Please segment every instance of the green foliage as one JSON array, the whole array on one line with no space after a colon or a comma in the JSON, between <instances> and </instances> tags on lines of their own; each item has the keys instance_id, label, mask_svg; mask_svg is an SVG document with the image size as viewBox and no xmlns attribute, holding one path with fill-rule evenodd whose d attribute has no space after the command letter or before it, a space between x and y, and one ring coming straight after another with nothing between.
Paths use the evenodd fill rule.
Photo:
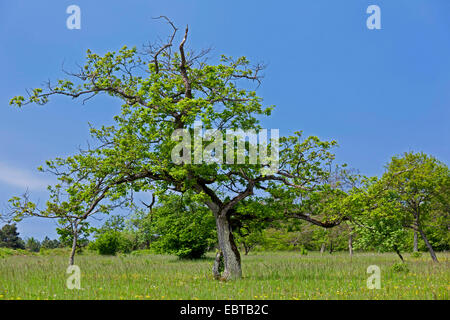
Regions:
<instances>
[{"instance_id":1,"label":"green foliage","mask_svg":"<svg viewBox=\"0 0 450 320\"><path fill-rule=\"evenodd\" d=\"M428 217L424 221L425 226L423 228L428 240L432 246L436 251L450 251L450 214L445 212L445 210L432 208ZM427 251L425 244L419 234L419 250L423 251Z\"/></svg>"},{"instance_id":2,"label":"green foliage","mask_svg":"<svg viewBox=\"0 0 450 320\"><path fill-rule=\"evenodd\" d=\"M215 221L209 210L203 205L195 201L192 194L187 193L182 196L170 195L163 196L160 201L162 205L154 209L152 213L146 218L151 219L152 232L159 235L157 241L153 242L152 246L157 252L174 254L181 258L185 258L194 259L202 257L211 246L218 240L215 231Z\"/></svg>"},{"instance_id":3,"label":"green foliage","mask_svg":"<svg viewBox=\"0 0 450 320\"><path fill-rule=\"evenodd\" d=\"M4 258L8 256L13 255L16 251L17 250L6 248L2 248L4 247L0 248L0 258Z\"/></svg>"},{"instance_id":4,"label":"green foliage","mask_svg":"<svg viewBox=\"0 0 450 320\"><path fill-rule=\"evenodd\" d=\"M5 224L0 231L0 247L15 249L25 249L25 246L22 240L23 239L20 239L16 224Z\"/></svg>"},{"instance_id":5,"label":"green foliage","mask_svg":"<svg viewBox=\"0 0 450 320\"><path fill-rule=\"evenodd\" d=\"M411 255L412 258L420 258L422 255L422 253L417 251L415 253L414 251Z\"/></svg>"},{"instance_id":6,"label":"green foliage","mask_svg":"<svg viewBox=\"0 0 450 320\"><path fill-rule=\"evenodd\" d=\"M408 231L404 229L400 221L395 219L377 216L365 221L366 226L361 227L356 225L355 229L358 234L358 238L355 242L355 249L370 250L375 250L381 252L390 252L398 250L400 252L407 251L409 247L408 241Z\"/></svg>"},{"instance_id":7,"label":"green foliage","mask_svg":"<svg viewBox=\"0 0 450 320\"><path fill-rule=\"evenodd\" d=\"M263 231L264 240L260 247L265 251L284 251L293 250L294 246L293 239L295 239L295 234L291 233L284 229L269 228Z\"/></svg>"},{"instance_id":8,"label":"green foliage","mask_svg":"<svg viewBox=\"0 0 450 320\"><path fill-rule=\"evenodd\" d=\"M422 153L414 153L406 153L401 157L393 157L387 167L387 171L381 179L379 188L382 188L385 200L392 209L393 218L400 220L404 226L423 231L431 244L435 243L443 248L448 247L448 231L450 208L449 196L448 195L450 180L450 172L447 166L433 157ZM443 239L443 243L438 243L439 239Z\"/></svg>"},{"instance_id":9,"label":"green foliage","mask_svg":"<svg viewBox=\"0 0 450 320\"><path fill-rule=\"evenodd\" d=\"M108 224L107 226L96 231L95 240L89 243L87 247L88 250L93 250L97 251L100 255L115 255L120 252L125 254L130 253L134 250L134 246L133 237L128 233L124 231L120 231L113 229L109 229Z\"/></svg>"},{"instance_id":10,"label":"green foliage","mask_svg":"<svg viewBox=\"0 0 450 320\"><path fill-rule=\"evenodd\" d=\"M409 271L409 270L408 266L404 263L395 263L391 266L390 270L391 270L396 273L408 273Z\"/></svg>"},{"instance_id":11,"label":"green foliage","mask_svg":"<svg viewBox=\"0 0 450 320\"><path fill-rule=\"evenodd\" d=\"M0 248L0 258L6 258L12 256L26 256L35 255L36 253L27 250L21 249L14 249L8 248L4 247L6 248Z\"/></svg>"},{"instance_id":12,"label":"green foliage","mask_svg":"<svg viewBox=\"0 0 450 320\"><path fill-rule=\"evenodd\" d=\"M41 247L41 243L36 239L35 239L32 237L31 237L27 239L25 243L25 248L30 251L33 252L39 252Z\"/></svg>"},{"instance_id":13,"label":"green foliage","mask_svg":"<svg viewBox=\"0 0 450 320\"><path fill-rule=\"evenodd\" d=\"M125 219L123 216L117 215L113 215L108 218L100 229L98 229L94 230L98 233L102 233L108 231L123 231L125 228Z\"/></svg>"},{"instance_id":14,"label":"green foliage","mask_svg":"<svg viewBox=\"0 0 450 320\"><path fill-rule=\"evenodd\" d=\"M119 248L118 250L119 252L127 254L132 252L135 248L135 236L127 232L120 232L119 243Z\"/></svg>"},{"instance_id":15,"label":"green foliage","mask_svg":"<svg viewBox=\"0 0 450 320\"><path fill-rule=\"evenodd\" d=\"M109 231L111 232L106 232L99 235L92 246L89 247L89 249L96 249L100 255L116 255L116 253L120 251L121 241L121 236L119 232L115 231Z\"/></svg>"},{"instance_id":16,"label":"green foliage","mask_svg":"<svg viewBox=\"0 0 450 320\"><path fill-rule=\"evenodd\" d=\"M141 256L146 255L155 254L156 252L152 249L142 249L140 250L136 250L131 252L130 254L133 255Z\"/></svg>"},{"instance_id":17,"label":"green foliage","mask_svg":"<svg viewBox=\"0 0 450 320\"><path fill-rule=\"evenodd\" d=\"M117 239L116 247L113 254L117 252L125 253L129 253L136 249L136 235L131 231L126 229L126 221L124 217L119 215L113 215L106 220L104 224L99 228L93 229L90 231L95 232L95 236L96 240L87 247L92 250L101 250L99 246L100 244L103 246L107 246L106 239L109 239L111 247Z\"/></svg>"},{"instance_id":18,"label":"green foliage","mask_svg":"<svg viewBox=\"0 0 450 320\"><path fill-rule=\"evenodd\" d=\"M74 234L74 230L72 228L72 224L70 223L64 225L66 219L60 219L59 222L59 226L56 230L59 237L59 241L61 246L66 247L72 247L73 243ZM86 221L82 221L77 228L77 252L81 252L83 248L89 244L88 236L93 232L93 230Z\"/></svg>"},{"instance_id":19,"label":"green foliage","mask_svg":"<svg viewBox=\"0 0 450 320\"><path fill-rule=\"evenodd\" d=\"M242 246L244 250L245 254L247 254L254 248L259 245L261 245L265 242L264 236L262 231L258 230L251 232L245 234L239 233L237 234L236 238L236 242L238 245L242 245Z\"/></svg>"},{"instance_id":20,"label":"green foliage","mask_svg":"<svg viewBox=\"0 0 450 320\"><path fill-rule=\"evenodd\" d=\"M401 157L393 157L381 179L372 179L362 188L353 190L347 200L353 211L353 219L358 222L358 230L359 238L357 245L362 248L367 248L371 247L381 251L399 251L412 250L412 233L407 231L413 229L422 230L432 245L439 243L439 248L446 248L448 244L448 232L444 230L448 228L449 218L449 199L448 194L450 179L450 172L447 166L431 156L421 153L412 153L406 153Z\"/></svg>"},{"instance_id":21,"label":"green foliage","mask_svg":"<svg viewBox=\"0 0 450 320\"><path fill-rule=\"evenodd\" d=\"M71 248L63 248L59 247L55 248L47 249L41 246L41 248L39 254L39 255L46 256L69 256L70 252L71 252Z\"/></svg>"},{"instance_id":22,"label":"green foliage","mask_svg":"<svg viewBox=\"0 0 450 320\"><path fill-rule=\"evenodd\" d=\"M261 229L256 229L251 233L242 235L242 231L237 234L237 242L243 247L244 252L252 250L260 252L263 251L299 251L300 254L310 251L319 251L323 243L329 250L332 246L333 251L341 251L348 250L348 243L349 231L347 225L340 225L330 229L326 229L296 220L289 222L277 223L273 223Z\"/></svg>"},{"instance_id":23,"label":"green foliage","mask_svg":"<svg viewBox=\"0 0 450 320\"><path fill-rule=\"evenodd\" d=\"M300 249L300 254L302 255L306 255L308 254L308 250L303 246L301 246Z\"/></svg>"},{"instance_id":24,"label":"green foliage","mask_svg":"<svg viewBox=\"0 0 450 320\"><path fill-rule=\"evenodd\" d=\"M58 248L62 245L61 244L57 239L51 240L46 236L42 242L41 244L41 248L44 249L53 249Z\"/></svg>"},{"instance_id":25,"label":"green foliage","mask_svg":"<svg viewBox=\"0 0 450 320\"><path fill-rule=\"evenodd\" d=\"M263 221L264 217L270 217L270 213L263 210L267 209L259 204L260 199L250 199L246 201L242 201L237 210L241 218L238 222L232 219L232 223L235 240L237 245L242 247L246 255L257 246L261 246L265 240L263 231L271 224ZM254 218L258 216L258 220Z\"/></svg>"}]
</instances>

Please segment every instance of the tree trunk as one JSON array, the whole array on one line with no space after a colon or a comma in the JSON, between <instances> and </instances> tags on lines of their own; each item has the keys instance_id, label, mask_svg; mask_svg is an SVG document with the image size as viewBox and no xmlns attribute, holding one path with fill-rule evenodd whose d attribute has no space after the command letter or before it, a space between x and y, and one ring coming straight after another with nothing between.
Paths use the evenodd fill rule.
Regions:
<instances>
[{"instance_id":1,"label":"tree trunk","mask_svg":"<svg viewBox=\"0 0 450 320\"><path fill-rule=\"evenodd\" d=\"M413 248L413 252L418 252L418 236L417 231L414 230L414 237Z\"/></svg>"},{"instance_id":2,"label":"tree trunk","mask_svg":"<svg viewBox=\"0 0 450 320\"><path fill-rule=\"evenodd\" d=\"M351 234L350 232L348 241L349 253L350 257L354 256L353 255L353 243L352 232Z\"/></svg>"},{"instance_id":3,"label":"tree trunk","mask_svg":"<svg viewBox=\"0 0 450 320\"><path fill-rule=\"evenodd\" d=\"M76 232L75 232L73 236L73 241L72 248L70 256L69 263L70 266L74 265L74 258L76 250L77 244L77 238L78 236Z\"/></svg>"},{"instance_id":4,"label":"tree trunk","mask_svg":"<svg viewBox=\"0 0 450 320\"><path fill-rule=\"evenodd\" d=\"M420 212L418 207L414 214L415 218L415 226L414 231L419 232L425 244L428 249L433 262L438 262L438 260L434 251L425 234L422 228L422 226L420 222Z\"/></svg>"},{"instance_id":5,"label":"tree trunk","mask_svg":"<svg viewBox=\"0 0 450 320\"><path fill-rule=\"evenodd\" d=\"M425 234L422 229L420 229L418 230L421 235L422 239L424 240L425 244L428 249L432 259L434 262L438 262L437 256L436 255L434 251Z\"/></svg>"},{"instance_id":6,"label":"tree trunk","mask_svg":"<svg viewBox=\"0 0 450 320\"><path fill-rule=\"evenodd\" d=\"M330 241L330 248L329 253L332 254L333 252L333 243L334 242Z\"/></svg>"},{"instance_id":7,"label":"tree trunk","mask_svg":"<svg viewBox=\"0 0 450 320\"><path fill-rule=\"evenodd\" d=\"M404 261L404 259L397 247L398 246L394 246L394 250L401 260L403 263Z\"/></svg>"},{"instance_id":8,"label":"tree trunk","mask_svg":"<svg viewBox=\"0 0 450 320\"><path fill-rule=\"evenodd\" d=\"M251 248L250 247L250 246L245 243L245 240L243 243L244 250L244 254L247 255L248 255L249 252Z\"/></svg>"},{"instance_id":9,"label":"tree trunk","mask_svg":"<svg viewBox=\"0 0 450 320\"><path fill-rule=\"evenodd\" d=\"M322 255L325 250L325 243L322 243L320 250L320 252Z\"/></svg>"},{"instance_id":10,"label":"tree trunk","mask_svg":"<svg viewBox=\"0 0 450 320\"><path fill-rule=\"evenodd\" d=\"M215 260L212 271L213 273L214 279L219 280L221 275L221 271L223 267L223 255L221 250L218 250L216 254Z\"/></svg>"},{"instance_id":11,"label":"tree trunk","mask_svg":"<svg viewBox=\"0 0 450 320\"><path fill-rule=\"evenodd\" d=\"M229 217L225 212L219 212L216 216L216 223L218 238L219 245L219 249L222 253L223 256L224 270L221 276L220 275L220 280L224 280L224 281L237 279L242 278L241 260L239 251L235 243L230 224Z\"/></svg>"}]
</instances>

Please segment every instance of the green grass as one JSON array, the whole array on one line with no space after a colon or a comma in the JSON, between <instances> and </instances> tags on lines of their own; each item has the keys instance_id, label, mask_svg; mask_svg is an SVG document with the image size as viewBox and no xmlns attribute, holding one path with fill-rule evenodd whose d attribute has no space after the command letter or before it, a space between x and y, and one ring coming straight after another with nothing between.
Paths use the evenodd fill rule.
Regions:
<instances>
[{"instance_id":1,"label":"green grass","mask_svg":"<svg viewBox=\"0 0 450 320\"><path fill-rule=\"evenodd\" d=\"M81 269L81 290L68 290L66 286L68 257L59 253L51 256L47 251L47 255L6 255L0 258L0 299L232 299L418 299L448 299L450 286L450 253L439 253L440 264L434 264L425 253L418 259L406 254L407 269L392 267L399 261L395 254L356 253L352 259L345 253L326 254L310 253L305 256L294 252L256 253L242 257L244 279L231 282L222 282L213 280L211 274L212 256L196 261L182 261L172 256L141 254L111 257L105 257L91 254L76 256L76 263ZM368 265L378 265L381 269L381 290L367 290L366 281L369 276L366 272Z\"/></svg>"}]
</instances>

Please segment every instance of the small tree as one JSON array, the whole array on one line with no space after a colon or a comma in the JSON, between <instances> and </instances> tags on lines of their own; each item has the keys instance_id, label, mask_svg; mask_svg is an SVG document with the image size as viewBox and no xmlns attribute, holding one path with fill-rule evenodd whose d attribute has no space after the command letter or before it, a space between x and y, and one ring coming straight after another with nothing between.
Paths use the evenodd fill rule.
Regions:
<instances>
[{"instance_id":1,"label":"small tree","mask_svg":"<svg viewBox=\"0 0 450 320\"><path fill-rule=\"evenodd\" d=\"M93 245L94 248L97 249L99 254L104 255L116 255L117 251L118 253L120 249L120 233L117 231L108 231L101 234L99 234Z\"/></svg>"},{"instance_id":2,"label":"small tree","mask_svg":"<svg viewBox=\"0 0 450 320\"><path fill-rule=\"evenodd\" d=\"M128 230L126 230L126 222L124 217L119 215L113 215L107 220L105 222L102 227L94 229L95 236L95 241L91 242L89 246L92 249L98 250L99 253L105 255L114 255L118 252L129 253L136 248L136 240L133 234Z\"/></svg>"},{"instance_id":3,"label":"small tree","mask_svg":"<svg viewBox=\"0 0 450 320\"><path fill-rule=\"evenodd\" d=\"M60 247L61 244L57 239L51 240L47 235L42 242L41 245L42 248L47 249L55 249L59 247Z\"/></svg>"},{"instance_id":4,"label":"small tree","mask_svg":"<svg viewBox=\"0 0 450 320\"><path fill-rule=\"evenodd\" d=\"M386 171L380 179L373 178L368 182L367 187L357 190L346 200L353 208L354 212L353 219L359 222L363 236L361 240L367 244L372 241L382 250L391 248L399 254L399 250L405 250L407 235L405 228L414 230L421 236L428 250L433 261L438 261L433 248L426 234L427 226L433 215L433 208L440 207L443 215L448 217L449 200L447 193L450 177L450 172L447 166L431 156L421 153L409 152L400 157L393 157L391 161L386 167Z\"/></svg>"},{"instance_id":5,"label":"small tree","mask_svg":"<svg viewBox=\"0 0 450 320\"><path fill-rule=\"evenodd\" d=\"M30 238L28 238L25 243L25 248L30 251L33 252L39 252L41 247L41 243L36 239L32 237Z\"/></svg>"},{"instance_id":6,"label":"small tree","mask_svg":"<svg viewBox=\"0 0 450 320\"><path fill-rule=\"evenodd\" d=\"M16 224L5 224L0 231L0 247L4 247L14 249L23 249L25 248L22 239L20 239Z\"/></svg>"},{"instance_id":7,"label":"small tree","mask_svg":"<svg viewBox=\"0 0 450 320\"><path fill-rule=\"evenodd\" d=\"M67 247L72 248L71 254L75 255L76 252L82 252L80 251L90 243L88 238L92 232L89 221L87 219L78 221L71 219L63 219L58 219L58 226L56 229L56 231L59 236L59 242L63 247Z\"/></svg>"},{"instance_id":8,"label":"small tree","mask_svg":"<svg viewBox=\"0 0 450 320\"><path fill-rule=\"evenodd\" d=\"M401 221L387 217L372 215L368 218L372 220L364 222L365 226L360 226L354 227L358 234L357 240L355 243L355 248L374 250L381 252L386 252L393 251L398 255L402 262L405 260L400 252L408 250L408 236L407 232L401 223Z\"/></svg>"},{"instance_id":9,"label":"small tree","mask_svg":"<svg viewBox=\"0 0 450 320\"><path fill-rule=\"evenodd\" d=\"M244 254L247 255L255 247L264 243L264 237L263 230L256 228L252 230L251 226L244 228L240 228L240 229L237 233L236 241L238 244L242 244L242 246L244 250Z\"/></svg>"},{"instance_id":10,"label":"small tree","mask_svg":"<svg viewBox=\"0 0 450 320\"><path fill-rule=\"evenodd\" d=\"M434 250L425 233L425 226L430 217L434 203L438 202L447 207L449 206L448 199L442 192L446 192L450 179L450 172L447 166L433 157L422 153L417 153L409 152L400 157L393 157L391 161L387 166L387 170L381 179L379 187L383 190L385 195L393 198L397 209L395 213L402 221L403 226L418 232L422 238L428 250L433 261L438 261Z\"/></svg>"},{"instance_id":11,"label":"small tree","mask_svg":"<svg viewBox=\"0 0 450 320\"><path fill-rule=\"evenodd\" d=\"M14 197L9 200L12 215L14 220L18 221L28 217L37 217L51 219L57 219L58 223L61 227L57 229L63 243L70 239L72 248L69 259L69 265L73 265L75 253L79 245L79 236L89 232L89 225L88 218L97 213L108 213L115 208L129 204L129 200L126 197L126 192L120 193L122 201L117 201L116 197L110 196L111 192L116 183L110 180L109 175L103 175L99 171L96 176L90 175L86 170L87 165L94 165L95 158L84 156L76 156L65 159L58 158L55 160L46 162L48 168L46 171L54 174L57 178L59 183L48 187L50 195L48 200L44 209L38 208L37 204L31 201L28 193L23 194L21 197ZM104 199L110 199L109 204L100 204ZM123 177L117 183L123 183ZM38 171L45 171L41 166Z\"/></svg>"},{"instance_id":12,"label":"small tree","mask_svg":"<svg viewBox=\"0 0 450 320\"><path fill-rule=\"evenodd\" d=\"M245 255L246 255L257 246L264 244L266 240L265 235L265 230L268 228L278 226L277 220L274 222L272 209L270 206L266 206L266 199L259 197L254 197L241 201L236 210L239 213L240 219L232 220L232 229L236 236L236 243L242 245Z\"/></svg>"}]
</instances>

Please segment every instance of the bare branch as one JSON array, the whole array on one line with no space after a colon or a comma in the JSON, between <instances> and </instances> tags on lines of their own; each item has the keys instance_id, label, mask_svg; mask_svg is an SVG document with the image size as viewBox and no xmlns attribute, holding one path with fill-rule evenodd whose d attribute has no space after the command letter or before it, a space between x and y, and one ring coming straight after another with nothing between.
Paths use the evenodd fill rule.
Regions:
<instances>
[{"instance_id":1,"label":"bare branch","mask_svg":"<svg viewBox=\"0 0 450 320\"><path fill-rule=\"evenodd\" d=\"M186 59L184 50L184 46L187 39L188 33L188 26L186 26L185 33L184 37L179 47L180 54L181 60L180 65L180 69L183 79L185 86L185 94L186 98L190 99L192 98L191 85L188 77L186 63Z\"/></svg>"}]
</instances>

